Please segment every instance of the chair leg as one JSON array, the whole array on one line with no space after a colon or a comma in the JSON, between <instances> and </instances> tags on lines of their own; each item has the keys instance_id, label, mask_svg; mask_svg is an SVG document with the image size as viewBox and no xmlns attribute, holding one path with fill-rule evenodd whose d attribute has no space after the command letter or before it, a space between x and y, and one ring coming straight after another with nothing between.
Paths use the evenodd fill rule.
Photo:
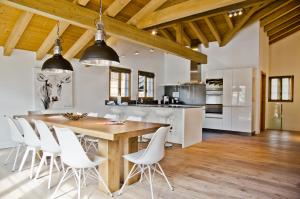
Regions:
<instances>
[{"instance_id":1,"label":"chair leg","mask_svg":"<svg viewBox=\"0 0 300 199\"><path fill-rule=\"evenodd\" d=\"M168 184L169 187L171 191L174 191L174 188L170 183L162 168L158 162L157 164L158 166L165 179Z\"/></svg>"},{"instance_id":2,"label":"chair leg","mask_svg":"<svg viewBox=\"0 0 300 199\"><path fill-rule=\"evenodd\" d=\"M97 169L95 167L93 168L97 175L100 182L102 182L102 183L104 186L106 190L112 198L113 196L111 192L106 183L102 177L99 173Z\"/></svg>"},{"instance_id":3,"label":"chair leg","mask_svg":"<svg viewBox=\"0 0 300 199\"><path fill-rule=\"evenodd\" d=\"M21 145L19 145L18 144L17 149L14 162L13 166L12 171L15 171L15 168L17 160L19 155L19 150L20 152Z\"/></svg>"},{"instance_id":4,"label":"chair leg","mask_svg":"<svg viewBox=\"0 0 300 199\"><path fill-rule=\"evenodd\" d=\"M60 169L56 160L56 155L54 158L54 163L56 168L60 173Z\"/></svg>"},{"instance_id":5,"label":"chair leg","mask_svg":"<svg viewBox=\"0 0 300 199\"><path fill-rule=\"evenodd\" d=\"M50 167L49 174L48 185L48 189L50 189L51 185L51 181L53 169L54 159L54 155L53 154L49 157L51 158L50 161Z\"/></svg>"},{"instance_id":6,"label":"chair leg","mask_svg":"<svg viewBox=\"0 0 300 199\"><path fill-rule=\"evenodd\" d=\"M62 160L62 157L60 155L60 159L63 172L65 172L64 164Z\"/></svg>"},{"instance_id":7,"label":"chair leg","mask_svg":"<svg viewBox=\"0 0 300 199\"><path fill-rule=\"evenodd\" d=\"M20 171L18 172L22 171L24 165L30 150L28 147L27 147L24 155L20 166L18 171Z\"/></svg>"},{"instance_id":8,"label":"chair leg","mask_svg":"<svg viewBox=\"0 0 300 199\"><path fill-rule=\"evenodd\" d=\"M54 197L56 194L58 190L61 186L64 181L67 174L71 168L72 167L68 167L66 171L63 175L61 179L54 192L51 197L51 199L52 199L56 198Z\"/></svg>"},{"instance_id":9,"label":"chair leg","mask_svg":"<svg viewBox=\"0 0 300 199\"><path fill-rule=\"evenodd\" d=\"M136 164L134 164L126 179L123 184L121 188L118 193L118 195L121 195L123 191L123 190L131 176L136 166Z\"/></svg>"},{"instance_id":10,"label":"chair leg","mask_svg":"<svg viewBox=\"0 0 300 199\"><path fill-rule=\"evenodd\" d=\"M78 199L80 199L81 191L81 169L79 169L77 178L78 180Z\"/></svg>"},{"instance_id":11,"label":"chair leg","mask_svg":"<svg viewBox=\"0 0 300 199\"><path fill-rule=\"evenodd\" d=\"M151 198L154 199L153 186L152 181L151 168L148 164L147 166L149 174L149 181L151 194Z\"/></svg>"},{"instance_id":12,"label":"chair leg","mask_svg":"<svg viewBox=\"0 0 300 199\"><path fill-rule=\"evenodd\" d=\"M35 176L35 180L38 178L42 167L44 163L45 160L46 162L46 156L43 152L43 154L42 158L38 167L38 169Z\"/></svg>"},{"instance_id":13,"label":"chair leg","mask_svg":"<svg viewBox=\"0 0 300 199\"><path fill-rule=\"evenodd\" d=\"M34 164L35 164L36 150L34 149L33 148L32 153L31 167L30 172L30 179L34 178L33 177Z\"/></svg>"},{"instance_id":14,"label":"chair leg","mask_svg":"<svg viewBox=\"0 0 300 199\"><path fill-rule=\"evenodd\" d=\"M7 165L9 160L15 149L15 147L13 147L10 151L5 161L4 165Z\"/></svg>"}]
</instances>

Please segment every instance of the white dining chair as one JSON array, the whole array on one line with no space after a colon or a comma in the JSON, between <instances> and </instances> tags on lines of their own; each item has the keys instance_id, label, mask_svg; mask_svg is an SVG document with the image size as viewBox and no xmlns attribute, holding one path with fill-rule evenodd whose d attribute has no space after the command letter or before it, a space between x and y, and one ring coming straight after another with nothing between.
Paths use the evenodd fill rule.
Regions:
<instances>
[{"instance_id":1,"label":"white dining chair","mask_svg":"<svg viewBox=\"0 0 300 199\"><path fill-rule=\"evenodd\" d=\"M165 154L165 148L164 146L167 134L170 130L170 127L160 127L154 134L151 140L146 149L141 150L137 152L129 154L123 156L123 158L130 162L134 164L118 194L121 195L125 186L130 178L140 173L142 181L144 175L147 180L149 181L151 194L151 198L154 199L153 186L153 178L155 173L162 175L166 181L170 189L173 191L175 189L171 185L160 164L159 165L159 161L163 159ZM147 169L148 171L148 176L147 173Z\"/></svg>"},{"instance_id":2,"label":"white dining chair","mask_svg":"<svg viewBox=\"0 0 300 199\"><path fill-rule=\"evenodd\" d=\"M104 186L109 195L113 196L108 187L96 168L99 165L103 163L108 160L105 157L95 156L93 161L89 159L82 147L73 131L67 128L62 128L54 127L59 143L61 150L61 157L64 164L68 166L60 181L55 190L51 198L54 198L58 190L61 186L63 182L70 178L74 176L76 183L77 187L78 199L80 198L80 192L82 184L86 185L86 177L97 178ZM89 176L86 172L90 172ZM83 182L80 181L83 180Z\"/></svg>"},{"instance_id":3,"label":"white dining chair","mask_svg":"<svg viewBox=\"0 0 300 199\"><path fill-rule=\"evenodd\" d=\"M28 156L31 151L32 153L32 157L30 171L30 178L31 180L33 176L33 172L35 161L36 154L37 155L39 155L38 152L39 151L41 147L41 143L36 133L33 129L32 127L26 119L22 118L19 118L17 119L24 133L24 139L26 146L27 144L26 150L24 155L20 166L19 171L22 171L23 167Z\"/></svg>"},{"instance_id":4,"label":"white dining chair","mask_svg":"<svg viewBox=\"0 0 300 199\"><path fill-rule=\"evenodd\" d=\"M53 169L53 167L54 163L58 171L60 171L60 169L57 163L56 158L59 157L61 152L60 147L56 141L52 133L44 122L39 120L35 120L34 122L37 130L40 136L41 144L41 148L43 152L42 158L39 165L38 169L36 173L35 178L36 180L39 176L40 172L43 165L47 160L47 158L50 158L49 172L48 189L50 189L51 185L51 181ZM64 167L62 161L61 160L61 164L64 171Z\"/></svg>"},{"instance_id":5,"label":"white dining chair","mask_svg":"<svg viewBox=\"0 0 300 199\"><path fill-rule=\"evenodd\" d=\"M85 147L86 152L88 152L92 149L94 149L96 152L98 149L98 139L95 138L90 136L84 136L83 140L84 144L84 149ZM98 117L98 113L95 113L91 112L87 114L89 115L87 116L92 117L96 117L94 118Z\"/></svg>"},{"instance_id":6,"label":"white dining chair","mask_svg":"<svg viewBox=\"0 0 300 199\"><path fill-rule=\"evenodd\" d=\"M16 144L16 146L12 148L8 155L7 160L6 158L5 164L7 164L9 160L12 156L15 150L16 152L12 169L12 171L15 171L16 164L20 154L20 150L25 144L24 138L17 125L19 124L15 124L19 121L13 119L9 117L7 117L7 119L9 127L11 140Z\"/></svg>"}]
</instances>

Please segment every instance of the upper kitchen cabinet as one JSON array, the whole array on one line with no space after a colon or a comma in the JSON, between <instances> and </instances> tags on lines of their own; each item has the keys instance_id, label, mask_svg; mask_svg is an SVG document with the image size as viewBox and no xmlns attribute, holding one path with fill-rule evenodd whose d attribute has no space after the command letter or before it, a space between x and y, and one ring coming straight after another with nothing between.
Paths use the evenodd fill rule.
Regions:
<instances>
[{"instance_id":1,"label":"upper kitchen cabinet","mask_svg":"<svg viewBox=\"0 0 300 199\"><path fill-rule=\"evenodd\" d=\"M252 85L253 69L249 68L245 68L247 69L236 69L232 70L232 106L251 106L252 104Z\"/></svg>"}]
</instances>

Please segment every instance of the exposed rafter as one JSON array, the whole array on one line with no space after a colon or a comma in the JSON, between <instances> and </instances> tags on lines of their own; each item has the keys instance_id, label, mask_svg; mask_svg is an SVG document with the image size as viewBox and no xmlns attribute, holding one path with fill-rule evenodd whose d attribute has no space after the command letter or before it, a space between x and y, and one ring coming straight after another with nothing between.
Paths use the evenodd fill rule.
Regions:
<instances>
[{"instance_id":1,"label":"exposed rafter","mask_svg":"<svg viewBox=\"0 0 300 199\"><path fill-rule=\"evenodd\" d=\"M32 13L24 11L25 12L22 12L17 21L4 46L4 50L3 52L5 56L10 56L13 50L17 44L19 40L24 32L30 21L33 15Z\"/></svg>"},{"instance_id":2,"label":"exposed rafter","mask_svg":"<svg viewBox=\"0 0 300 199\"><path fill-rule=\"evenodd\" d=\"M48 35L46 39L43 42L39 49L37 50L36 55L36 59L39 60L43 59L52 47L54 44L54 43L57 38L57 26L55 26ZM69 26L70 24L66 22L62 21L60 21L59 26L59 35L61 36L64 32Z\"/></svg>"},{"instance_id":3,"label":"exposed rafter","mask_svg":"<svg viewBox=\"0 0 300 199\"><path fill-rule=\"evenodd\" d=\"M261 26L265 26L265 25L269 24L277 19L278 19L282 16L290 12L298 7L300 7L300 1L291 1L290 3L269 15L265 17L262 19L261 20L260 26L261 24Z\"/></svg>"},{"instance_id":4,"label":"exposed rafter","mask_svg":"<svg viewBox=\"0 0 300 199\"><path fill-rule=\"evenodd\" d=\"M270 36L269 40L270 44L274 43L294 33L300 30L300 22L297 23L293 25L291 25L282 30L271 36Z\"/></svg>"},{"instance_id":5,"label":"exposed rafter","mask_svg":"<svg viewBox=\"0 0 300 199\"><path fill-rule=\"evenodd\" d=\"M269 24L267 24L264 28L265 31L269 31L274 28L278 26L283 23L284 23L293 18L298 16L299 18L300 14L300 8L298 8L290 12L278 19Z\"/></svg>"},{"instance_id":6,"label":"exposed rafter","mask_svg":"<svg viewBox=\"0 0 300 199\"><path fill-rule=\"evenodd\" d=\"M18 8L24 10L33 12L53 19L60 20L64 20L68 22L83 28L91 29L95 30L94 19L98 17L98 12L93 11L89 9L75 5L68 1L64 0L41 0L37 1L25 0L3 0L2 2L7 5ZM111 35L125 40L143 45L148 47L157 49L177 55L194 61L200 63L207 63L207 56L199 52L194 51L169 40L158 36L154 37L146 31L140 30L132 26L107 16L103 16L103 20L106 28L107 33Z\"/></svg>"},{"instance_id":7,"label":"exposed rafter","mask_svg":"<svg viewBox=\"0 0 300 199\"><path fill-rule=\"evenodd\" d=\"M162 29L158 31L166 38L173 41L174 39L173 35L166 29Z\"/></svg>"},{"instance_id":8,"label":"exposed rafter","mask_svg":"<svg viewBox=\"0 0 300 199\"><path fill-rule=\"evenodd\" d=\"M259 8L258 4L257 6L253 7L250 11L249 10L247 14L246 12L246 15L241 18L236 24L233 30L229 32L225 35L221 44L221 46L223 46L227 44L236 34L236 33L240 31L241 29L246 23L249 19Z\"/></svg>"},{"instance_id":9,"label":"exposed rafter","mask_svg":"<svg viewBox=\"0 0 300 199\"><path fill-rule=\"evenodd\" d=\"M198 25L194 22L188 22L188 24L190 28L194 33L203 45L207 48L209 46L209 42L205 35L201 30Z\"/></svg>"},{"instance_id":10,"label":"exposed rafter","mask_svg":"<svg viewBox=\"0 0 300 199\"><path fill-rule=\"evenodd\" d=\"M79 5L83 6L86 6L87 4L90 0L74 0L74 4L75 3L77 2Z\"/></svg>"},{"instance_id":11,"label":"exposed rafter","mask_svg":"<svg viewBox=\"0 0 300 199\"><path fill-rule=\"evenodd\" d=\"M104 14L109 16L111 17L115 17L128 3L132 0L114 0L114 2L105 10Z\"/></svg>"},{"instance_id":12,"label":"exposed rafter","mask_svg":"<svg viewBox=\"0 0 300 199\"><path fill-rule=\"evenodd\" d=\"M154 12L140 22L138 23L137 27L141 29L152 27L161 24L165 23L178 19L197 14L205 12L230 5L238 3L245 1L246 0L221 0L223 1L217 0L202 0L201 3L197 0L189 0L184 2L183 2Z\"/></svg>"},{"instance_id":13,"label":"exposed rafter","mask_svg":"<svg viewBox=\"0 0 300 199\"><path fill-rule=\"evenodd\" d=\"M191 40L185 32L184 29L183 24L175 24L173 27L176 33L176 42L182 45L188 45L188 47L191 43Z\"/></svg>"},{"instance_id":14,"label":"exposed rafter","mask_svg":"<svg viewBox=\"0 0 300 199\"><path fill-rule=\"evenodd\" d=\"M282 23L282 24L267 32L268 36L271 36L286 28L287 27L295 25L299 22L300 22L300 16L297 16L284 23Z\"/></svg>"},{"instance_id":15,"label":"exposed rafter","mask_svg":"<svg viewBox=\"0 0 300 199\"><path fill-rule=\"evenodd\" d=\"M227 13L223 14L223 15L228 26L231 31L234 27L233 23L230 17L229 17Z\"/></svg>"},{"instance_id":16,"label":"exposed rafter","mask_svg":"<svg viewBox=\"0 0 300 199\"><path fill-rule=\"evenodd\" d=\"M204 18L205 21L209 28L209 29L217 41L220 46L221 44L221 37L214 22L213 21L213 20L207 17L208 18Z\"/></svg>"}]
</instances>

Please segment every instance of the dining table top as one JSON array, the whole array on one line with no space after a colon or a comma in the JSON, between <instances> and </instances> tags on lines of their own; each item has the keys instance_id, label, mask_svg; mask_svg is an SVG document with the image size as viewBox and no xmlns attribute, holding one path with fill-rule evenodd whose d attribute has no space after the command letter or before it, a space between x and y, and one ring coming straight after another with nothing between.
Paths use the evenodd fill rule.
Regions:
<instances>
[{"instance_id":1,"label":"dining table top","mask_svg":"<svg viewBox=\"0 0 300 199\"><path fill-rule=\"evenodd\" d=\"M49 126L54 126L64 128L69 128L75 132L78 133L91 136L108 140L117 140L126 138L135 137L151 133L154 133L157 129L161 127L168 126L168 124L156 123L133 121L115 122L105 118L97 117L86 117L76 121L65 118L62 114L44 114L40 115L30 115L14 116L17 117L21 117L26 119L31 122L33 120L40 120L44 122Z\"/></svg>"}]
</instances>

